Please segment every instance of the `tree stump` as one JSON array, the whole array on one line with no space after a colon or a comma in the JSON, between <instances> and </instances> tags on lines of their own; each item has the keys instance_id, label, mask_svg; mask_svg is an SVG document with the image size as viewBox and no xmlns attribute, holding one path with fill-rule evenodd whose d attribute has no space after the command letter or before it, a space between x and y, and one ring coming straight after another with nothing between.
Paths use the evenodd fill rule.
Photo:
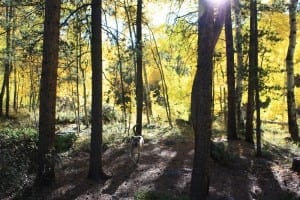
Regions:
<instances>
[{"instance_id":1,"label":"tree stump","mask_svg":"<svg viewBox=\"0 0 300 200\"><path fill-rule=\"evenodd\" d=\"M294 157L293 159L292 166L292 170L296 172L300 173L300 157Z\"/></svg>"}]
</instances>

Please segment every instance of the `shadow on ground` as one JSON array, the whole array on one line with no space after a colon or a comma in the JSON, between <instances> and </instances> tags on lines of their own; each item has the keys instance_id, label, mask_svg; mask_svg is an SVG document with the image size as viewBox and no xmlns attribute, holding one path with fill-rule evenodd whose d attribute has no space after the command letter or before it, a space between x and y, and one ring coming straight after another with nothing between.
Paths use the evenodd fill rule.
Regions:
<instances>
[{"instance_id":1,"label":"shadow on ground","mask_svg":"<svg viewBox=\"0 0 300 200\"><path fill-rule=\"evenodd\" d=\"M72 157L64 161L63 166L57 169L57 182L52 186L42 191L32 194L24 193L23 197L28 199L32 197L51 200L58 199L99 199L103 200L114 199L134 199L135 195L141 192L157 192L163 194L167 194L170 199L176 199L177 197L188 198L192 168L194 142L191 136L186 136L186 127L183 134L178 133L168 137L163 137L164 132L159 139L153 140L145 138L146 142L139 164L135 165L129 158L128 148L127 144L112 146L104 153L103 157L104 171L112 175L112 178L104 182L95 183L87 180L88 161L89 157L88 152L75 152ZM270 160L263 158L256 158L254 155L254 147L241 140L228 142L227 153L232 156L227 162L210 159L210 179L209 200L228 199L244 200L257 199L270 199L274 200L289 199L297 199L295 191L300 191L300 182L291 191L288 184L284 187L285 181L292 180L287 178L279 182L277 177L281 174L276 172L276 164ZM287 170L287 174L295 178L294 183L299 179L299 175L291 174L293 173Z\"/></svg>"}]
</instances>

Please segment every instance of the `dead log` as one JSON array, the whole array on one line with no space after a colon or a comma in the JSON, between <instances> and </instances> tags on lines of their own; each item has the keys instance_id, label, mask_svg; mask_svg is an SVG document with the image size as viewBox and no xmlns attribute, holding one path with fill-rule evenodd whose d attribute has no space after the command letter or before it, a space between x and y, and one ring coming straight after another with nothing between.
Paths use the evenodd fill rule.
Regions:
<instances>
[{"instance_id":1,"label":"dead log","mask_svg":"<svg viewBox=\"0 0 300 200\"><path fill-rule=\"evenodd\" d=\"M296 172L300 173L300 157L294 157L293 159L292 166L292 170Z\"/></svg>"}]
</instances>

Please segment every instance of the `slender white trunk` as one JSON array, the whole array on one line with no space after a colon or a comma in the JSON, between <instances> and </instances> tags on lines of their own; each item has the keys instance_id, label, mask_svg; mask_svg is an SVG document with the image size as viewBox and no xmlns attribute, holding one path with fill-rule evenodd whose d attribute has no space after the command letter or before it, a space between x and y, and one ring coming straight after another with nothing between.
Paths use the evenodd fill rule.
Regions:
<instances>
[{"instance_id":1,"label":"slender white trunk","mask_svg":"<svg viewBox=\"0 0 300 200\"><path fill-rule=\"evenodd\" d=\"M294 61L293 63L296 44L297 31L296 10L298 2L298 0L290 0L289 9L289 19L290 27L289 44L286 59L287 81L287 98L288 116L288 120L289 130L291 137L294 141L298 140L299 136L298 133L298 129L296 113L296 108L294 90Z\"/></svg>"},{"instance_id":2,"label":"slender white trunk","mask_svg":"<svg viewBox=\"0 0 300 200\"><path fill-rule=\"evenodd\" d=\"M242 29L241 20L240 1L241 0L234 0L234 9L235 15L236 31L235 29L236 35L236 41L237 61L237 66L236 85L236 106L237 126L238 130L243 130L244 128L244 121L242 116L243 114L241 109L242 105L241 105L243 82L243 75L242 77L243 69L243 63L242 34L241 27Z\"/></svg>"}]
</instances>

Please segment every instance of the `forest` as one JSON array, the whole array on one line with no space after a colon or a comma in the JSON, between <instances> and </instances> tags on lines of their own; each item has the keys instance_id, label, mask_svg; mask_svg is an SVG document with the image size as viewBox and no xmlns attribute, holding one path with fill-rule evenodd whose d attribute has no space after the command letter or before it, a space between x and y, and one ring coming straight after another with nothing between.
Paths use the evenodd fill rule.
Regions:
<instances>
[{"instance_id":1,"label":"forest","mask_svg":"<svg viewBox=\"0 0 300 200\"><path fill-rule=\"evenodd\" d=\"M300 200L300 137L299 133L300 97L300 56L299 35L300 3L296 0L162 0L158 1L144 0L23 0L0 0L0 199L40 200L86 199L112 200L119 199L150 200Z\"/></svg>"}]
</instances>

